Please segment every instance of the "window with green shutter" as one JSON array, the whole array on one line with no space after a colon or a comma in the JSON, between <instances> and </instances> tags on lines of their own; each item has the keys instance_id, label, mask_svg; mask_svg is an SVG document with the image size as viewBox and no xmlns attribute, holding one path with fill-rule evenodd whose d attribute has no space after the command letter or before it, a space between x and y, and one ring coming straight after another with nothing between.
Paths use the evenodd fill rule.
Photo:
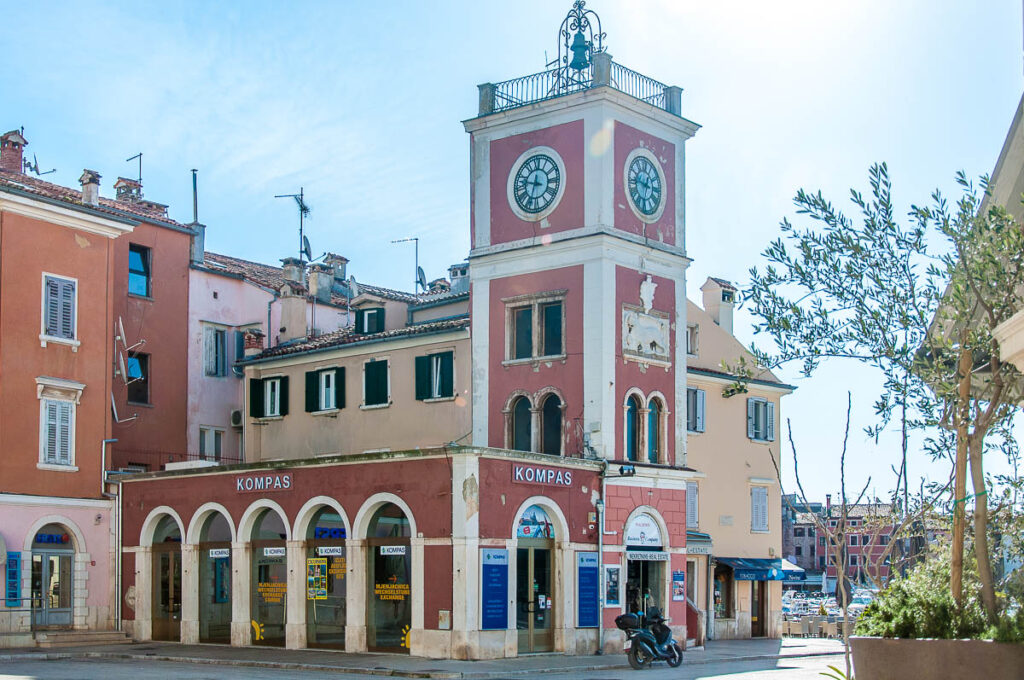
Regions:
<instances>
[{"instance_id":1,"label":"window with green shutter","mask_svg":"<svg viewBox=\"0 0 1024 680\"><path fill-rule=\"evenodd\" d=\"M389 403L388 366L388 360L372 360L364 363L364 406L372 406L385 405Z\"/></svg>"},{"instance_id":2,"label":"window with green shutter","mask_svg":"<svg viewBox=\"0 0 1024 680\"><path fill-rule=\"evenodd\" d=\"M366 334L380 332L385 330L385 310L382 308L372 308L370 309L360 309L356 311L355 332Z\"/></svg>"},{"instance_id":3,"label":"window with green shutter","mask_svg":"<svg viewBox=\"0 0 1024 680\"><path fill-rule=\"evenodd\" d=\"M305 373L305 411L314 412L332 410L344 408L344 368L326 368Z\"/></svg>"},{"instance_id":4,"label":"window with green shutter","mask_svg":"<svg viewBox=\"0 0 1024 680\"><path fill-rule=\"evenodd\" d=\"M415 357L415 395L417 400L424 400L442 398L449 398L454 396L454 372L453 352L449 351L434 354Z\"/></svg>"}]
</instances>

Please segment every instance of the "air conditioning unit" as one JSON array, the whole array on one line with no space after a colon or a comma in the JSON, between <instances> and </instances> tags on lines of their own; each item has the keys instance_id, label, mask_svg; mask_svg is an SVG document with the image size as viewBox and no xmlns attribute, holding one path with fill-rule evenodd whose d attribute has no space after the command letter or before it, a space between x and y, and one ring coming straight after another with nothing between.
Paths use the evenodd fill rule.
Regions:
<instances>
[{"instance_id":1,"label":"air conditioning unit","mask_svg":"<svg viewBox=\"0 0 1024 680\"><path fill-rule=\"evenodd\" d=\"M244 420L243 414L242 410L235 409L230 412L230 423L232 427L240 428L243 426Z\"/></svg>"}]
</instances>

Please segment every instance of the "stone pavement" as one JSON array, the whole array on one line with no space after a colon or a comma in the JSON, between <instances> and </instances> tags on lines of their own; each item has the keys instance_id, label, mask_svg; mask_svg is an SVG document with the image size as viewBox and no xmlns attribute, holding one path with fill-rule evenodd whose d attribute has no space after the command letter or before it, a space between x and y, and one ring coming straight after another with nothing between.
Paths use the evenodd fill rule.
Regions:
<instances>
[{"instance_id":1,"label":"stone pavement","mask_svg":"<svg viewBox=\"0 0 1024 680\"><path fill-rule=\"evenodd\" d=\"M393 654L352 653L324 650L290 650L262 647L234 647L223 645L184 645L173 643L146 642L129 645L103 646L59 650L30 648L24 649L0 650L0 662L29 660L78 658L123 659L142 658L150 660L186 662L204 664L300 670L412 678L425 678L479 680L542 673L573 673L629 667L624 654L596 656L571 656L560 654L531 655L505 659L476 661L440 660ZM684 665L763 660L842 654L843 645L839 640L811 638L787 638L782 640L738 640L709 642L706 647L687 650L684 656Z\"/></svg>"}]
</instances>

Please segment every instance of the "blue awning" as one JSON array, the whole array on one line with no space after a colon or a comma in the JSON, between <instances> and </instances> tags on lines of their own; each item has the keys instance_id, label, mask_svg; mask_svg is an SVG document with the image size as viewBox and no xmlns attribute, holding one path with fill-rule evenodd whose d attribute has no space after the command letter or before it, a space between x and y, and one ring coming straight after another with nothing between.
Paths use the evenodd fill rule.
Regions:
<instances>
[{"instance_id":1,"label":"blue awning","mask_svg":"<svg viewBox=\"0 0 1024 680\"><path fill-rule=\"evenodd\" d=\"M734 579L739 580L761 581L802 579L804 575L804 570L785 559L745 558L732 558L718 557L717 562L731 567L734 571Z\"/></svg>"}]
</instances>

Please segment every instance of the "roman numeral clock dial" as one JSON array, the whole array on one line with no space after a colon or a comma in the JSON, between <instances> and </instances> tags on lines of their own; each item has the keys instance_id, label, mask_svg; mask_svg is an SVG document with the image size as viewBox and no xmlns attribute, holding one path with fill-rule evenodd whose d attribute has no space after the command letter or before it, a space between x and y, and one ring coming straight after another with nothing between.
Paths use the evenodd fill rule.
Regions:
<instances>
[{"instance_id":1,"label":"roman numeral clock dial","mask_svg":"<svg viewBox=\"0 0 1024 680\"><path fill-rule=\"evenodd\" d=\"M627 174L627 192L635 210L640 213L641 219L648 218L656 218L661 208L663 196L663 176L660 170L651 159L643 155L636 155L628 165Z\"/></svg>"},{"instance_id":2,"label":"roman numeral clock dial","mask_svg":"<svg viewBox=\"0 0 1024 680\"><path fill-rule=\"evenodd\" d=\"M533 215L540 213L551 207L558 195L561 183L561 173L558 164L547 154L537 154L531 156L519 165L512 183L512 194L516 204L521 211Z\"/></svg>"}]
</instances>

